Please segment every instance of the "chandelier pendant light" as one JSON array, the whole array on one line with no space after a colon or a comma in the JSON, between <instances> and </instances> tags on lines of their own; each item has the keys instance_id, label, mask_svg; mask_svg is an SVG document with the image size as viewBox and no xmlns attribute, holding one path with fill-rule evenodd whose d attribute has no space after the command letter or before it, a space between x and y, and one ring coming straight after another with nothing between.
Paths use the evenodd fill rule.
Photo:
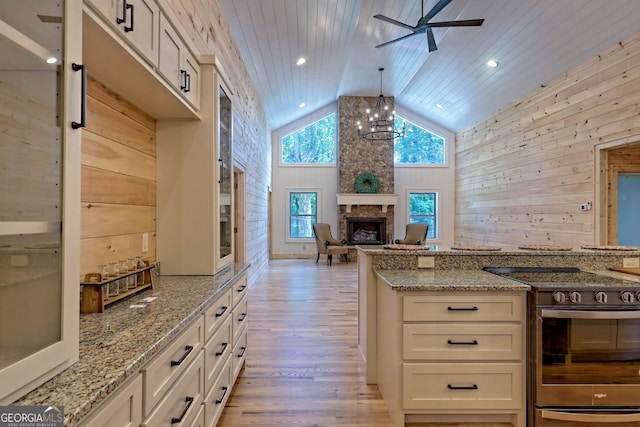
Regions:
<instances>
[{"instance_id":1,"label":"chandelier pendant light","mask_svg":"<svg viewBox=\"0 0 640 427\"><path fill-rule=\"evenodd\" d=\"M404 121L400 129L396 129L395 124L395 110L390 111L387 102L382 93L382 72L385 68L379 68L380 76L380 93L375 106L373 109L366 108L366 113L367 117L365 121L357 121L358 133L358 138L369 140L393 140L399 137L404 137L405 133Z\"/></svg>"}]
</instances>

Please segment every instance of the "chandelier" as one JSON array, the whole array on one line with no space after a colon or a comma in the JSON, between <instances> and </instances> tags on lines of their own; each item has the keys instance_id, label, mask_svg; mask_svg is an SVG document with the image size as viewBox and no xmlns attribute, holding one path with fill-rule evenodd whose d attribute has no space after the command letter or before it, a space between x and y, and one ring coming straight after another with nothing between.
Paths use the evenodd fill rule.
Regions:
<instances>
[{"instance_id":1,"label":"chandelier","mask_svg":"<svg viewBox=\"0 0 640 427\"><path fill-rule=\"evenodd\" d=\"M370 140L392 140L399 137L404 137L405 133L404 121L400 129L396 129L395 124L395 110L389 111L389 107L382 93L382 72L385 68L379 68L380 76L380 93L375 106L373 109L366 108L367 120L366 118L364 125L361 121L357 121L358 133L359 138Z\"/></svg>"}]
</instances>

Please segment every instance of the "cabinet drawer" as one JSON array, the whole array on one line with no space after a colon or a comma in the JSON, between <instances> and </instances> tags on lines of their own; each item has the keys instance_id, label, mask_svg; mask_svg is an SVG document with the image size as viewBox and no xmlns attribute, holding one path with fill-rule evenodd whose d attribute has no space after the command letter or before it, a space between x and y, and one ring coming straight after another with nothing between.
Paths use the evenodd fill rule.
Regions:
<instances>
[{"instance_id":1,"label":"cabinet drawer","mask_svg":"<svg viewBox=\"0 0 640 427\"><path fill-rule=\"evenodd\" d=\"M452 324L420 324L411 323L403 325L403 359L424 360L503 360L520 361L522 356L522 341L525 331L521 325L493 323L473 324L460 323Z\"/></svg>"},{"instance_id":2,"label":"cabinet drawer","mask_svg":"<svg viewBox=\"0 0 640 427\"><path fill-rule=\"evenodd\" d=\"M442 363L424 364L404 363L403 368L403 405L405 409L465 409L517 409L521 408L522 376L522 365L518 363L503 363L499 364L481 363L464 363L446 364Z\"/></svg>"},{"instance_id":3,"label":"cabinet drawer","mask_svg":"<svg viewBox=\"0 0 640 427\"><path fill-rule=\"evenodd\" d=\"M204 405L200 405L198 412L193 422L190 427L205 427L204 409Z\"/></svg>"},{"instance_id":4,"label":"cabinet drawer","mask_svg":"<svg viewBox=\"0 0 640 427\"><path fill-rule=\"evenodd\" d=\"M202 351L204 330L204 320L202 316L182 333L163 351L157 356L153 360L149 365L142 369L144 377L144 395L143 404L144 416L150 411L171 386L178 376L184 371L191 361L195 359Z\"/></svg>"},{"instance_id":5,"label":"cabinet drawer","mask_svg":"<svg viewBox=\"0 0 640 427\"><path fill-rule=\"evenodd\" d=\"M218 378L216 380L212 388L206 397L204 402L205 416L205 425L208 427L212 427L216 426L222 412L231 392L232 382L232 368L231 355L229 355Z\"/></svg>"},{"instance_id":6,"label":"cabinet drawer","mask_svg":"<svg viewBox=\"0 0 640 427\"><path fill-rule=\"evenodd\" d=\"M232 321L231 316L226 316L226 319L216 333L207 343L205 347L205 370L206 374L205 383L205 393L208 393L211 387L218 376L223 365L232 351Z\"/></svg>"},{"instance_id":7,"label":"cabinet drawer","mask_svg":"<svg viewBox=\"0 0 640 427\"><path fill-rule=\"evenodd\" d=\"M247 276L248 275L244 274L233 284L232 289L233 289L232 302L233 305L237 304L238 301L247 294L248 288Z\"/></svg>"},{"instance_id":8,"label":"cabinet drawer","mask_svg":"<svg viewBox=\"0 0 640 427\"><path fill-rule=\"evenodd\" d=\"M463 295L457 296L451 295L403 296L403 320L408 322L431 321L443 322L454 321L522 321L524 310L524 295L501 295L493 296L488 293L488 295Z\"/></svg>"},{"instance_id":9,"label":"cabinet drawer","mask_svg":"<svg viewBox=\"0 0 640 427\"><path fill-rule=\"evenodd\" d=\"M196 417L201 406L203 397L204 357L201 351L198 351L198 355L176 381L169 391L142 423L140 427L171 427L177 425L181 425L188 426L192 424Z\"/></svg>"},{"instance_id":10,"label":"cabinet drawer","mask_svg":"<svg viewBox=\"0 0 640 427\"><path fill-rule=\"evenodd\" d=\"M138 426L142 420L142 375L137 375L134 379L130 381L115 392L114 396L108 398L106 402L85 421L79 424L84 427L131 427Z\"/></svg>"},{"instance_id":11,"label":"cabinet drawer","mask_svg":"<svg viewBox=\"0 0 640 427\"><path fill-rule=\"evenodd\" d=\"M228 289L224 294L205 311L205 341L208 341L219 326L229 315L231 311L231 296L232 290Z\"/></svg>"},{"instance_id":12,"label":"cabinet drawer","mask_svg":"<svg viewBox=\"0 0 640 427\"><path fill-rule=\"evenodd\" d=\"M239 337L234 343L233 355L232 359L233 369L233 378L234 383L244 363L246 358L247 340L247 334L248 328L245 324L245 328L241 332Z\"/></svg>"},{"instance_id":13,"label":"cabinet drawer","mask_svg":"<svg viewBox=\"0 0 640 427\"><path fill-rule=\"evenodd\" d=\"M248 300L246 297L241 300L234 309L232 313L233 325L232 327L233 331L233 343L237 342L238 339L242 330L248 322Z\"/></svg>"}]
</instances>

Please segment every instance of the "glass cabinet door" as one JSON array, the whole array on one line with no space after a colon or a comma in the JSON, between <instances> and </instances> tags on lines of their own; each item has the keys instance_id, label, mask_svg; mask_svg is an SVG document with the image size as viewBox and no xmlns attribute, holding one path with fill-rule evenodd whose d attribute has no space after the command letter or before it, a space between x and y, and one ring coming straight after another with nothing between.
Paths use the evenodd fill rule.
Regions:
<instances>
[{"instance_id":1,"label":"glass cabinet door","mask_svg":"<svg viewBox=\"0 0 640 427\"><path fill-rule=\"evenodd\" d=\"M219 118L218 153L219 170L218 171L218 220L219 224L218 245L218 265L221 266L231 261L232 255L233 225L232 216L232 117L231 100L221 86L219 89Z\"/></svg>"},{"instance_id":2,"label":"glass cabinet door","mask_svg":"<svg viewBox=\"0 0 640 427\"><path fill-rule=\"evenodd\" d=\"M56 367L77 356L78 293L70 295L69 289L77 289L78 277L75 260L65 267L64 258L66 237L78 236L76 232L63 233L64 218L75 209L65 210L65 179L66 157L79 149L67 149L65 121L69 115L65 108L66 91L72 92L65 79L71 75L65 62L64 21L72 12L65 10L66 2L47 0L0 1L0 139L0 403L10 402L21 391L28 391L42 375L50 374ZM79 147L79 130L69 130L75 133L74 142ZM75 282L75 287L64 281L67 273ZM76 310L71 317L65 311L65 307ZM81 16L76 2L76 18ZM76 305L68 306L69 301L75 301Z\"/></svg>"}]
</instances>

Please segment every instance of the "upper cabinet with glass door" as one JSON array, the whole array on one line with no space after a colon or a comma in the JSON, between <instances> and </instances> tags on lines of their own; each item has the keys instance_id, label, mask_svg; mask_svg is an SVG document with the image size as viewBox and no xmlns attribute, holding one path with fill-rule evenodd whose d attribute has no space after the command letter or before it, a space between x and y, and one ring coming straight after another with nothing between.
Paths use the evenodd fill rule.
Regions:
<instances>
[{"instance_id":1,"label":"upper cabinet with glass door","mask_svg":"<svg viewBox=\"0 0 640 427\"><path fill-rule=\"evenodd\" d=\"M217 259L216 261L218 269L227 264L233 262L233 237L232 168L232 110L231 101L224 89L219 87L218 118L218 169L217 173L218 183L218 190L217 194L218 206L217 214L218 214Z\"/></svg>"},{"instance_id":2,"label":"upper cabinet with glass door","mask_svg":"<svg viewBox=\"0 0 640 427\"><path fill-rule=\"evenodd\" d=\"M80 165L80 130L71 126L72 121L81 122L82 85L84 72L81 62L81 2L76 0L14 0L0 3L0 128L0 404L10 403L74 362L78 356L79 199Z\"/></svg>"}]
</instances>

